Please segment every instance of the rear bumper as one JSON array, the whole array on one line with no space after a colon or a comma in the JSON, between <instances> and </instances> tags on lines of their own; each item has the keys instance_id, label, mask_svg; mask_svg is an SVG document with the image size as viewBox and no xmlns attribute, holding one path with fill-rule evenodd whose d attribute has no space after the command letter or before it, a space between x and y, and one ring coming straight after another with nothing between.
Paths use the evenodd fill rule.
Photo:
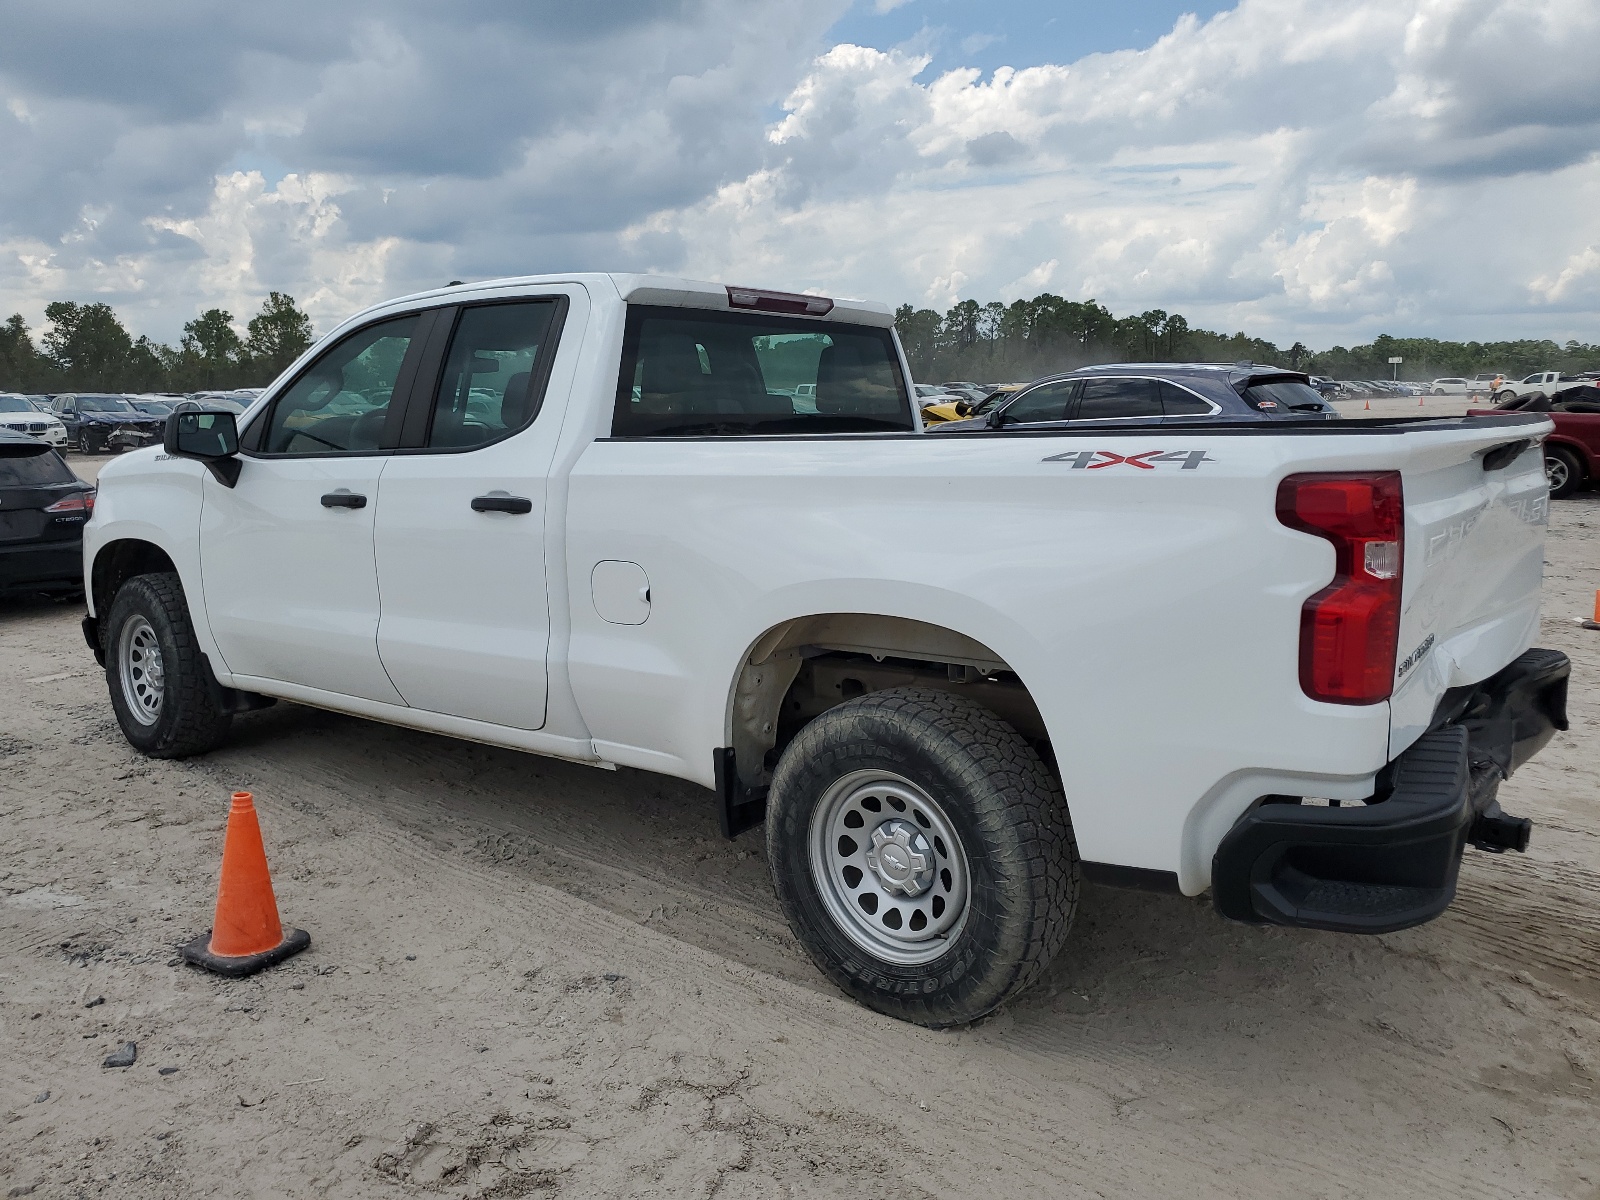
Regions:
<instances>
[{"instance_id":1,"label":"rear bumper","mask_svg":"<svg viewBox=\"0 0 1600 1200\"><path fill-rule=\"evenodd\" d=\"M1241 817L1219 846L1213 861L1213 899L1219 913L1236 920L1353 932L1382 933L1417 925L1438 916L1453 899L1462 854L1467 844L1492 852L1525 849L1531 822L1503 815L1495 799L1499 783L1567 726L1565 703L1570 664L1564 654L1535 648L1481 684L1453 690L1442 699L1432 728L1387 767L1374 800L1351 807L1307 805L1297 797L1268 797Z\"/></svg>"},{"instance_id":2,"label":"rear bumper","mask_svg":"<svg viewBox=\"0 0 1600 1200\"><path fill-rule=\"evenodd\" d=\"M74 538L69 540L27 542L0 546L0 591L74 589L83 587L82 539Z\"/></svg>"}]
</instances>

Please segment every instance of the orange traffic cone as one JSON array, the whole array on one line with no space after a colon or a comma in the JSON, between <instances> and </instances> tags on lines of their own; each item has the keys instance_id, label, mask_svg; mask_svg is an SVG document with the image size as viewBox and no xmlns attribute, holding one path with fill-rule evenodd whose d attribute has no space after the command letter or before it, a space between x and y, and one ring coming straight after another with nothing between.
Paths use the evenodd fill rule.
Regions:
<instances>
[{"instance_id":1,"label":"orange traffic cone","mask_svg":"<svg viewBox=\"0 0 1600 1200\"><path fill-rule=\"evenodd\" d=\"M282 929L252 795L248 792L234 792L226 831L221 876L212 931L181 947L181 956L193 965L233 978L248 976L306 949L311 942L307 931Z\"/></svg>"},{"instance_id":2,"label":"orange traffic cone","mask_svg":"<svg viewBox=\"0 0 1600 1200\"><path fill-rule=\"evenodd\" d=\"M1370 397L1364 402L1364 411L1370 411Z\"/></svg>"},{"instance_id":3,"label":"orange traffic cone","mask_svg":"<svg viewBox=\"0 0 1600 1200\"><path fill-rule=\"evenodd\" d=\"M1600 590L1596 590L1593 618L1582 623L1584 628L1594 630L1600 630Z\"/></svg>"}]
</instances>

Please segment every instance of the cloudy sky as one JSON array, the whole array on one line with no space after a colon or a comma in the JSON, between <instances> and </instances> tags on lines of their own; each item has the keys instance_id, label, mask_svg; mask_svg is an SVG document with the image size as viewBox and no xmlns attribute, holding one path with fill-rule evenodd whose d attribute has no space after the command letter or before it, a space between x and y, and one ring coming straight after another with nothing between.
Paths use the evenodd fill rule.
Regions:
<instances>
[{"instance_id":1,"label":"cloudy sky","mask_svg":"<svg viewBox=\"0 0 1600 1200\"><path fill-rule=\"evenodd\" d=\"M0 0L0 315L19 310L37 328L48 299L107 300L134 331L174 341L184 321L214 304L245 318L270 288L295 294L323 330L368 302L452 280L571 269L658 270L726 281L932 305L1053 293L1099 300L1119 314L1160 306L1206 326L1321 347L1395 334L1600 340L1600 11L1598 0L1118 0L483 0L464 6L405 0L276 0L237 6L179 0Z\"/></svg>"}]
</instances>

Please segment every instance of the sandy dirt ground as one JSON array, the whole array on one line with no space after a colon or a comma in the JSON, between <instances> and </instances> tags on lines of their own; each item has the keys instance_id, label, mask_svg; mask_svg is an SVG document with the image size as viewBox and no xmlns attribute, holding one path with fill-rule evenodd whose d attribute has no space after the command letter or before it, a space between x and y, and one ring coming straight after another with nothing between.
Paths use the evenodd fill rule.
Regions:
<instances>
[{"instance_id":1,"label":"sandy dirt ground","mask_svg":"<svg viewBox=\"0 0 1600 1200\"><path fill-rule=\"evenodd\" d=\"M1573 656L1572 727L1501 791L1505 807L1538 823L1528 856L1468 854L1456 904L1434 924L1369 939L1228 924L1201 901L1088 887L1067 947L1040 985L977 1026L936 1034L875 1016L832 991L788 934L770 890L759 834L720 840L708 791L632 771L607 772L456 742L286 704L239 719L229 747L187 763L145 761L123 742L70 604L0 604L0 1195L50 1197L684 1196L689 1197L1245 1196L1600 1197L1600 815L1597 811L1600 635L1577 627L1600 584L1600 494L1553 504L1543 642ZM178 964L173 948L208 927L228 793L255 791L285 920L312 931L311 951L255 979L229 983ZM133 1066L108 1070L101 1061L128 1041L138 1046Z\"/></svg>"}]
</instances>

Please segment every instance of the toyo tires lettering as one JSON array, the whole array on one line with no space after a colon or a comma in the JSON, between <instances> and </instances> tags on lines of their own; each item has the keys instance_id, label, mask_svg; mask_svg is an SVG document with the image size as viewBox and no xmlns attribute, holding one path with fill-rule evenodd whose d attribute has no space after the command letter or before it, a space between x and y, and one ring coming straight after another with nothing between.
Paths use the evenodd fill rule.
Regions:
<instances>
[{"instance_id":1,"label":"toyo tires lettering","mask_svg":"<svg viewBox=\"0 0 1600 1200\"><path fill-rule=\"evenodd\" d=\"M1181 470L1197 470L1203 462L1216 462L1203 450L1163 452L1157 449L1125 455L1106 450L1084 450L1068 452L1041 460L1047 463L1063 463L1072 469L1098 470L1110 467L1125 466L1143 470L1157 470L1159 464L1178 463Z\"/></svg>"}]
</instances>

